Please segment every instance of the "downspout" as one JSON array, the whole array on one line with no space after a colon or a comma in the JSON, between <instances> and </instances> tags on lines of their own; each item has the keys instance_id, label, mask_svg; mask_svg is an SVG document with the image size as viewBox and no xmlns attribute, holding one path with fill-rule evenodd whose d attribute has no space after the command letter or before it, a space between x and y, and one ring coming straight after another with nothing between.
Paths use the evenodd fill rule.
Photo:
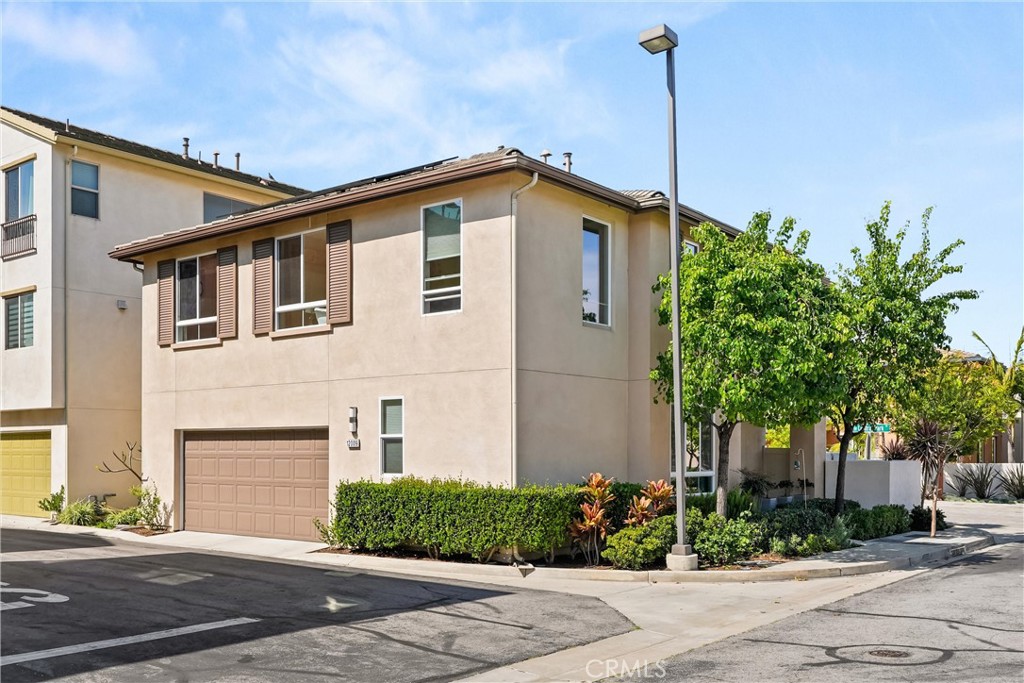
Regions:
<instances>
[{"instance_id":1,"label":"downspout","mask_svg":"<svg viewBox=\"0 0 1024 683\"><path fill-rule=\"evenodd\" d=\"M78 146L72 144L70 156L65 159L65 194L63 237L63 323L62 327L63 347L63 383L64 421L65 430L64 441L64 470L65 484L70 484L69 445L70 444L68 371L69 363L68 333L69 305L68 250L71 213L71 169L73 158L77 156ZM68 486L68 495L70 495L70 486Z\"/></svg>"},{"instance_id":2,"label":"downspout","mask_svg":"<svg viewBox=\"0 0 1024 683\"><path fill-rule=\"evenodd\" d=\"M534 172L531 181L513 192L511 196L510 227L510 337L511 413L510 486L514 488L518 482L518 455L517 450L518 408L517 379L518 371L517 326L517 225L518 200L519 196L531 189L538 183L539 174Z\"/></svg>"}]
</instances>

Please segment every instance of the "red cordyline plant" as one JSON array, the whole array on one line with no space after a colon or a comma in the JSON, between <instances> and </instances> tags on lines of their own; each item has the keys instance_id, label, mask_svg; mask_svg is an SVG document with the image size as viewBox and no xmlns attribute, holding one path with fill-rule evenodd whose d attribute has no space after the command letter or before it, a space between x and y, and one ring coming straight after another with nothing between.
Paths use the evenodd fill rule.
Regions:
<instances>
[{"instance_id":1,"label":"red cordyline plant","mask_svg":"<svg viewBox=\"0 0 1024 683\"><path fill-rule=\"evenodd\" d=\"M580 488L586 499L581 505L582 518L571 523L569 530L582 552L587 565L593 566L599 563L601 548L608 532L609 524L604 506L616 497L609 491L614 479L605 478L599 473L592 473Z\"/></svg>"},{"instance_id":2,"label":"red cordyline plant","mask_svg":"<svg viewBox=\"0 0 1024 683\"><path fill-rule=\"evenodd\" d=\"M674 487L663 480L648 481L647 487L641 490L642 497L634 496L629 511L626 521L627 525L634 526L643 526L670 509L673 505Z\"/></svg>"}]
</instances>

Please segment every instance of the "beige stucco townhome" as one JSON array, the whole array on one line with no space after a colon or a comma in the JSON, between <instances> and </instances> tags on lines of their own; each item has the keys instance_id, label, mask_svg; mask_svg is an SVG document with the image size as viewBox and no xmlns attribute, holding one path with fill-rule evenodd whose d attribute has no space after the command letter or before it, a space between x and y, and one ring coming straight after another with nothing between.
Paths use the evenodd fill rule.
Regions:
<instances>
[{"instance_id":1,"label":"beige stucco townhome","mask_svg":"<svg viewBox=\"0 0 1024 683\"><path fill-rule=\"evenodd\" d=\"M146 474L172 506L174 528L293 538L313 538L312 517L326 518L333 485L340 480L387 480L398 476L455 477L495 484L575 482L592 470L634 482L669 475L668 408L654 403L649 371L668 337L656 322L653 283L669 266L668 202L660 192L618 192L506 147L492 152L330 188L262 209L117 246L110 256L144 268L142 335L143 436ZM735 433L734 452L762 453L763 430L745 425ZM683 207L684 229L709 217Z\"/></svg>"},{"instance_id":2,"label":"beige stucco townhome","mask_svg":"<svg viewBox=\"0 0 1024 683\"><path fill-rule=\"evenodd\" d=\"M197 160L194 154L167 152L56 120L2 107L0 111L0 168L3 172L0 296L3 306L3 345L0 349L0 514L44 515L36 502L64 485L70 500L114 493L113 505L129 505L130 475L102 474L96 466L140 439L142 276L132 269L106 257L111 245L303 193L300 189Z\"/></svg>"}]
</instances>

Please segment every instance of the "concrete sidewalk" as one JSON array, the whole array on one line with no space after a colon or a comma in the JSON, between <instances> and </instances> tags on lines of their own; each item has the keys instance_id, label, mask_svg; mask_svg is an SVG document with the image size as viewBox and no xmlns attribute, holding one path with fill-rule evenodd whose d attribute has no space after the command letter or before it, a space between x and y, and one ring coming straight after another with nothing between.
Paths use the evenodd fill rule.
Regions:
<instances>
[{"instance_id":1,"label":"concrete sidewalk","mask_svg":"<svg viewBox=\"0 0 1024 683\"><path fill-rule=\"evenodd\" d=\"M596 596L631 620L638 628L622 635L489 671L469 680L479 681L591 681L610 676L609 671L656 665L661 660L777 620L910 577L994 542L988 531L1004 533L1009 540L1020 532L1022 508L994 511L974 505L947 515L960 524L932 540L923 534L909 534L868 542L861 547L764 569L739 572L622 572L618 580L607 580L619 572L600 570L535 569L386 558L313 552L323 544L186 532L143 537L121 531L52 525L40 519L1 517L0 527L35 529L60 533L89 534L105 538L117 545L130 543L165 552L185 550L323 567L341 573L390 573ZM672 574L706 577L701 579L659 581L655 576ZM1000 518L971 526L967 516L994 516ZM60 561L59 551L54 551L53 561Z\"/></svg>"}]
</instances>

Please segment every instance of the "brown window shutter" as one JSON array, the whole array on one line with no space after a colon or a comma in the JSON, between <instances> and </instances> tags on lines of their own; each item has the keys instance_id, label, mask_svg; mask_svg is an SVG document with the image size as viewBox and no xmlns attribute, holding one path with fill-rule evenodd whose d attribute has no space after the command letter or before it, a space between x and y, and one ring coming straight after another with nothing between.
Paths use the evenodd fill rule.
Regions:
<instances>
[{"instance_id":1,"label":"brown window shutter","mask_svg":"<svg viewBox=\"0 0 1024 683\"><path fill-rule=\"evenodd\" d=\"M253 293L254 301L253 330L254 334L264 334L273 331L273 310L274 252L275 240L270 238L253 242Z\"/></svg>"},{"instance_id":2,"label":"brown window shutter","mask_svg":"<svg viewBox=\"0 0 1024 683\"><path fill-rule=\"evenodd\" d=\"M218 263L217 270L217 337L223 339L237 337L237 294L236 290L237 276L237 247L233 246L217 250Z\"/></svg>"},{"instance_id":3,"label":"brown window shutter","mask_svg":"<svg viewBox=\"0 0 1024 683\"><path fill-rule=\"evenodd\" d=\"M173 344L175 339L175 317L174 294L175 260L159 261L157 268L158 316L158 345L167 346Z\"/></svg>"},{"instance_id":4,"label":"brown window shutter","mask_svg":"<svg viewBox=\"0 0 1024 683\"><path fill-rule=\"evenodd\" d=\"M344 221L327 226L328 262L328 282L327 303L329 324L346 324L352 322L352 221Z\"/></svg>"}]
</instances>

